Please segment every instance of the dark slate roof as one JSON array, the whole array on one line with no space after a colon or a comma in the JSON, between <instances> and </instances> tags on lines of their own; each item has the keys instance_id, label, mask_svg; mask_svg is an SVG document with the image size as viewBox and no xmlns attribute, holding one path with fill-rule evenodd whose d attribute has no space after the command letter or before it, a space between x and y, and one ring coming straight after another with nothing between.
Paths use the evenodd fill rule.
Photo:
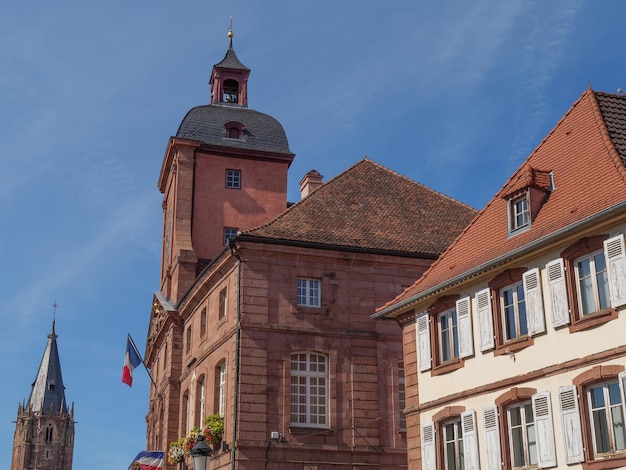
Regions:
<instances>
[{"instance_id":1,"label":"dark slate roof","mask_svg":"<svg viewBox=\"0 0 626 470\"><path fill-rule=\"evenodd\" d=\"M260 227L244 232L243 236L299 242L430 255L438 256L447 247L476 214L474 209L466 205L396 173L368 159L364 159L314 191L307 197L292 206L274 220Z\"/></svg>"},{"instance_id":2,"label":"dark slate roof","mask_svg":"<svg viewBox=\"0 0 626 470\"><path fill-rule=\"evenodd\" d=\"M626 166L626 95L621 94L619 95L603 93L604 92L594 92L605 124L610 138L622 161Z\"/></svg>"},{"instance_id":3,"label":"dark slate roof","mask_svg":"<svg viewBox=\"0 0 626 470\"><path fill-rule=\"evenodd\" d=\"M225 56L222 61L215 65L215 67L242 70L251 70L241 63L237 57L231 43L230 47L227 51Z\"/></svg>"},{"instance_id":4,"label":"dark slate roof","mask_svg":"<svg viewBox=\"0 0 626 470\"><path fill-rule=\"evenodd\" d=\"M211 104L192 108L183 119L177 132L176 137L201 141L207 144L236 148L291 154L285 132L281 124L271 116L241 106L229 104ZM244 134L241 140L226 137L225 124L234 121L244 125Z\"/></svg>"},{"instance_id":5,"label":"dark slate roof","mask_svg":"<svg viewBox=\"0 0 626 470\"><path fill-rule=\"evenodd\" d=\"M62 375L59 356L57 347L55 330L53 321L51 333L48 336L48 340L39 368L35 381L32 385L32 388L28 403L29 408L33 411L40 412L60 412L67 413Z\"/></svg>"}]
</instances>

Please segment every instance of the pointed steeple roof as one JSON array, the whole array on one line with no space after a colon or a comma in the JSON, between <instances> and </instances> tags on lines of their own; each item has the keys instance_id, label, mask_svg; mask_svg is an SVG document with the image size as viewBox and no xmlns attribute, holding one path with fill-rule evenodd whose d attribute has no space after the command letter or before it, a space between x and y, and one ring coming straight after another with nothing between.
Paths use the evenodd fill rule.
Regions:
<instances>
[{"instance_id":1,"label":"pointed steeple roof","mask_svg":"<svg viewBox=\"0 0 626 470\"><path fill-rule=\"evenodd\" d=\"M52 331L48 336L48 340L39 368L35 381L32 385L32 388L28 403L28 407L33 411L44 412L50 412L50 411L67 413L67 407L65 399L61 368L56 339L58 337L55 332L55 322L53 319L52 326Z\"/></svg>"}]
</instances>

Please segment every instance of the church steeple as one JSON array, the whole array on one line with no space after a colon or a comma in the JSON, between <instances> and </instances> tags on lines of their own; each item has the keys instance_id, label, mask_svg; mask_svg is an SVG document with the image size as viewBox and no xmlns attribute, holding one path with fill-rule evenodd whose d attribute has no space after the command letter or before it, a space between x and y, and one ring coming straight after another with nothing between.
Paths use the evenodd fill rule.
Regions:
<instances>
[{"instance_id":1,"label":"church steeple","mask_svg":"<svg viewBox=\"0 0 626 470\"><path fill-rule=\"evenodd\" d=\"M210 81L212 97L211 98L211 104L218 104L222 103L230 105L239 105L243 107L248 107L247 86L250 69L241 63L237 57L233 48L233 40L234 34L232 30L232 18L228 33L229 41L229 46L225 56L222 61L214 65Z\"/></svg>"},{"instance_id":2,"label":"church steeple","mask_svg":"<svg viewBox=\"0 0 626 470\"><path fill-rule=\"evenodd\" d=\"M55 332L55 322L53 319L51 332L48 336L48 340L39 368L35 381L32 385L32 389L28 402L28 407L34 412L49 411L67 413L67 407L65 399L63 380L61 372L61 368L56 339L58 337Z\"/></svg>"},{"instance_id":3,"label":"church steeple","mask_svg":"<svg viewBox=\"0 0 626 470\"><path fill-rule=\"evenodd\" d=\"M55 330L55 320L53 319L52 326L39 368L27 404L21 403L18 408L14 438L11 470L37 469L46 470L72 470L74 435L74 405L69 411L66 403Z\"/></svg>"}]
</instances>

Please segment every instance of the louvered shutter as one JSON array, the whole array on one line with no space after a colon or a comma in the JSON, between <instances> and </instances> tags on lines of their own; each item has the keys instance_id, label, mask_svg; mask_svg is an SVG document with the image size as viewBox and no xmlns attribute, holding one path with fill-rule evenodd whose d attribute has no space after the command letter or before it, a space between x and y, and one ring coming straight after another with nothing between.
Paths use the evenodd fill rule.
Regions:
<instances>
[{"instance_id":1,"label":"louvered shutter","mask_svg":"<svg viewBox=\"0 0 626 470\"><path fill-rule=\"evenodd\" d=\"M558 392L564 443L565 447L566 463L569 464L579 463L584 461L584 451L583 447L581 423L576 387L572 385L568 385L559 387Z\"/></svg>"},{"instance_id":2,"label":"louvered shutter","mask_svg":"<svg viewBox=\"0 0 626 470\"><path fill-rule=\"evenodd\" d=\"M626 372L621 372L618 376L619 384L621 392L622 405L626 410Z\"/></svg>"},{"instance_id":3,"label":"louvered shutter","mask_svg":"<svg viewBox=\"0 0 626 470\"><path fill-rule=\"evenodd\" d=\"M417 317L417 328L418 344L419 356L418 360L419 364L419 371L431 370L431 349L430 342L429 319L428 313L424 312Z\"/></svg>"},{"instance_id":4,"label":"louvered shutter","mask_svg":"<svg viewBox=\"0 0 626 470\"><path fill-rule=\"evenodd\" d=\"M546 391L538 393L532 396L532 405L536 431L538 466L541 468L548 468L556 466L556 454L554 432L551 406L550 393Z\"/></svg>"},{"instance_id":5,"label":"louvered shutter","mask_svg":"<svg viewBox=\"0 0 626 470\"><path fill-rule=\"evenodd\" d=\"M608 239L604 241L604 246L607 265L607 270L611 303L614 308L626 304L626 255L623 235Z\"/></svg>"},{"instance_id":6,"label":"louvered shutter","mask_svg":"<svg viewBox=\"0 0 626 470\"><path fill-rule=\"evenodd\" d=\"M486 288L476 293L476 300L480 331L480 348L482 352L494 348L494 334L493 319L491 303L491 296L490 289Z\"/></svg>"},{"instance_id":7,"label":"louvered shutter","mask_svg":"<svg viewBox=\"0 0 626 470\"><path fill-rule=\"evenodd\" d=\"M466 470L479 470L480 468L478 449L478 439L476 425L476 417L474 409L470 409L461 414L461 424L463 432L464 468Z\"/></svg>"},{"instance_id":8,"label":"louvered shutter","mask_svg":"<svg viewBox=\"0 0 626 470\"><path fill-rule=\"evenodd\" d=\"M563 259L559 258L548 263L546 266L550 296L550 303L552 315L552 324L554 328L569 324L570 320L566 285L565 280L564 264Z\"/></svg>"},{"instance_id":9,"label":"louvered shutter","mask_svg":"<svg viewBox=\"0 0 626 470\"><path fill-rule=\"evenodd\" d=\"M527 317L528 329L530 336L545 332L545 325L540 275L538 268L535 268L528 271L523 274L523 283L525 298Z\"/></svg>"},{"instance_id":10,"label":"louvered shutter","mask_svg":"<svg viewBox=\"0 0 626 470\"><path fill-rule=\"evenodd\" d=\"M483 415L485 438L485 445L487 456L487 470L501 470L501 458L500 435L498 419L497 407L493 406L483 408Z\"/></svg>"},{"instance_id":11,"label":"louvered shutter","mask_svg":"<svg viewBox=\"0 0 626 470\"><path fill-rule=\"evenodd\" d=\"M434 423L430 422L422 423L421 437L422 451L422 470L437 470L436 463L435 433Z\"/></svg>"},{"instance_id":12,"label":"louvered shutter","mask_svg":"<svg viewBox=\"0 0 626 470\"><path fill-rule=\"evenodd\" d=\"M472 321L471 319L470 302L470 297L465 297L460 299L456 303L457 318L458 324L459 352L460 357L464 358L473 355Z\"/></svg>"}]
</instances>

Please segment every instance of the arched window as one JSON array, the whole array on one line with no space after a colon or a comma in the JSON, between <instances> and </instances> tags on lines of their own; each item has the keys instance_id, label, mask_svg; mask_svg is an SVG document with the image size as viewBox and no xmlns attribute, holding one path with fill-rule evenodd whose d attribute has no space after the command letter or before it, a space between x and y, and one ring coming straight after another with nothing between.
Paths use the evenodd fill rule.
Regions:
<instances>
[{"instance_id":1,"label":"arched window","mask_svg":"<svg viewBox=\"0 0 626 470\"><path fill-rule=\"evenodd\" d=\"M53 439L53 428L52 424L48 424L46 431L45 437L46 441L47 444L51 444Z\"/></svg>"},{"instance_id":2,"label":"arched window","mask_svg":"<svg viewBox=\"0 0 626 470\"><path fill-rule=\"evenodd\" d=\"M216 372L215 376L216 380L216 391L215 395L216 401L216 406L217 412L220 416L224 417L225 413L226 389L226 361L224 360L219 363L216 368Z\"/></svg>"}]
</instances>

